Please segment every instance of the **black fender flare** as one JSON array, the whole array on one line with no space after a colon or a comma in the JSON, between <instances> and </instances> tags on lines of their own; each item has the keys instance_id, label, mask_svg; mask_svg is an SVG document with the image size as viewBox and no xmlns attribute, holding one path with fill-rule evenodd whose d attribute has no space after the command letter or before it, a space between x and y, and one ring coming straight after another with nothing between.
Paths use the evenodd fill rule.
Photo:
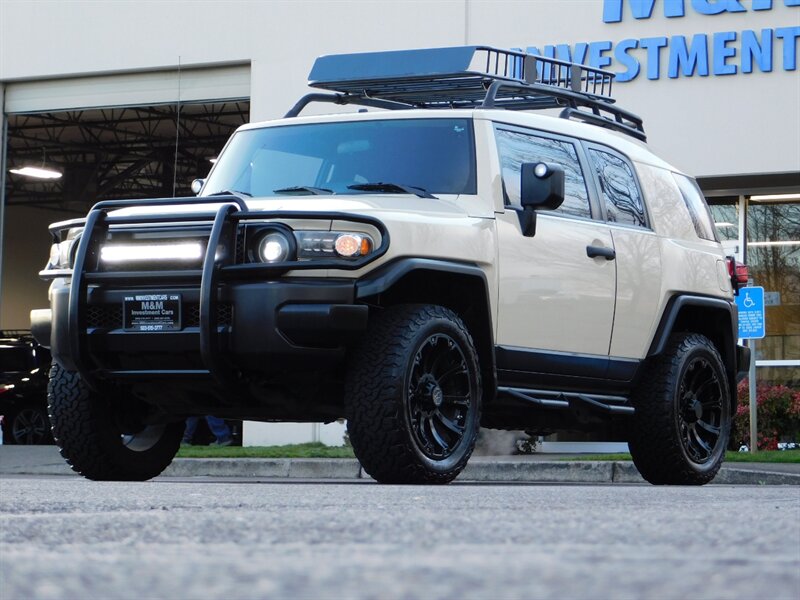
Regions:
<instances>
[{"instance_id":1,"label":"black fender flare","mask_svg":"<svg viewBox=\"0 0 800 600\"><path fill-rule=\"evenodd\" d=\"M406 257L393 260L368 273L358 280L355 285L355 296L357 301L377 296L388 291L410 273L423 271L440 273L472 278L480 283L484 296L481 300L484 304L486 311L482 318L480 331L472 331L482 360L481 370L484 382L484 398L490 401L496 396L497 378L494 336L494 320L492 316L492 305L489 293L489 284L485 273L477 264L447 260L412 257Z\"/></svg>"},{"instance_id":2,"label":"black fender flare","mask_svg":"<svg viewBox=\"0 0 800 600\"><path fill-rule=\"evenodd\" d=\"M721 298L701 296L689 294L679 294L672 297L668 302L650 345L647 358L656 356L662 353L682 311L687 308L699 308L725 314L729 325L720 331L723 347L719 349L728 375L732 398L736 399L736 389L737 375L740 370L738 362L750 358L743 353L739 351L737 346L738 334L738 309L734 302Z\"/></svg>"}]
</instances>

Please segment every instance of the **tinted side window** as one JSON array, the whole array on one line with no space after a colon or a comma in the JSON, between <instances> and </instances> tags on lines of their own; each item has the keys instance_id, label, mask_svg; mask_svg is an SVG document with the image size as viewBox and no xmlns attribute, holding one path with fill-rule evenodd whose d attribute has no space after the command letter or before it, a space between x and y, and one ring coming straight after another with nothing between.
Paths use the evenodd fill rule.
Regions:
<instances>
[{"instance_id":1,"label":"tinted side window","mask_svg":"<svg viewBox=\"0 0 800 600\"><path fill-rule=\"evenodd\" d=\"M646 227L647 225L643 202L631 168L625 161L609 153L590 148L589 153L597 173L606 207L608 221L618 223Z\"/></svg>"},{"instance_id":2,"label":"tinted side window","mask_svg":"<svg viewBox=\"0 0 800 600\"><path fill-rule=\"evenodd\" d=\"M542 161L560 164L565 169L565 201L556 212L569 215L590 218L591 214L588 195L583 173L574 144L566 142L498 128L496 134L501 163L502 175L506 196L510 204L520 205L520 180L521 164Z\"/></svg>"},{"instance_id":3,"label":"tinted side window","mask_svg":"<svg viewBox=\"0 0 800 600\"><path fill-rule=\"evenodd\" d=\"M689 211L695 231L700 238L712 241L717 241L715 230L709 208L700 190L695 181L679 174L673 173L673 176L680 190L684 201Z\"/></svg>"}]
</instances>

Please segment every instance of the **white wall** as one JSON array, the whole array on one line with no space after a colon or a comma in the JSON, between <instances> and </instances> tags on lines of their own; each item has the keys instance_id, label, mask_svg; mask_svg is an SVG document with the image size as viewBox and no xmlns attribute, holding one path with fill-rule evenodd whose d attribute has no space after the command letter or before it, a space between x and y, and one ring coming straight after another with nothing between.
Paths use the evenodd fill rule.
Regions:
<instances>
[{"instance_id":1,"label":"white wall","mask_svg":"<svg viewBox=\"0 0 800 600\"><path fill-rule=\"evenodd\" d=\"M647 37L800 25L800 7L786 7L784 0L774 0L772 10L710 16L697 14L686 0L687 17L667 19L663 14L663 0L656 0L652 19L634 20L626 3L625 19L620 23L602 23L603 0L392 1L228 2L35 2L8 0L0 2L0 80L8 80L171 67L180 60L184 66L236 61L252 61L252 120L279 117L305 90L306 78L314 58L320 54L476 43L515 47ZM798 71L785 72L777 63L773 72L648 81L644 76L616 88L621 105L644 116L652 147L678 166L696 175L719 175L800 170L800 122L796 109L800 102ZM776 63L780 61L780 48L776 48Z\"/></svg>"},{"instance_id":2,"label":"white wall","mask_svg":"<svg viewBox=\"0 0 800 600\"><path fill-rule=\"evenodd\" d=\"M347 426L343 423L335 422L326 424L314 423L266 423L245 421L243 429L243 445L248 446L269 446L293 444L312 442L320 442L328 446L343 446Z\"/></svg>"}]
</instances>

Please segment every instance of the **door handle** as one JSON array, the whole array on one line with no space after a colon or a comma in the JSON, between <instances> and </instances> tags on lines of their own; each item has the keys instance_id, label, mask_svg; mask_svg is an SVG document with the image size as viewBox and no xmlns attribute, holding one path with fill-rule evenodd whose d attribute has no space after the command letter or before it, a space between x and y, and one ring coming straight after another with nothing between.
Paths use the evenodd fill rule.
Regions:
<instances>
[{"instance_id":1,"label":"door handle","mask_svg":"<svg viewBox=\"0 0 800 600\"><path fill-rule=\"evenodd\" d=\"M616 259L616 253L614 249L605 247L595 246L589 245L586 249L587 255L589 258L604 257L608 261Z\"/></svg>"}]
</instances>

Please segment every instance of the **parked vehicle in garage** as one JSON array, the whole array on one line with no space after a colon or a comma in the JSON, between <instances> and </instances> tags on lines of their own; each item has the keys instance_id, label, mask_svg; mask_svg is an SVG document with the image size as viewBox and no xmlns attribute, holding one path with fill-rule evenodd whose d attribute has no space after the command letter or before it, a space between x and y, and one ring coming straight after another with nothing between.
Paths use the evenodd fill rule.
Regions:
<instances>
[{"instance_id":1,"label":"parked vehicle in garage","mask_svg":"<svg viewBox=\"0 0 800 600\"><path fill-rule=\"evenodd\" d=\"M51 362L50 351L36 342L29 331L0 331L0 413L3 417L3 444L52 444L52 438L47 411L47 394L48 374Z\"/></svg>"},{"instance_id":2,"label":"parked vehicle in garage","mask_svg":"<svg viewBox=\"0 0 800 600\"><path fill-rule=\"evenodd\" d=\"M589 430L612 419L624 423L637 467L652 483L701 484L712 480L722 461L736 404L735 382L749 365L749 352L736 345L736 308L731 298L743 275L724 254L697 183L647 150L642 120L617 106L610 96L612 73L522 53L477 46L321 57L312 68L310 85L328 91L306 95L282 120L243 126L231 137L206 181L197 182L198 198L100 202L85 219L54 224L51 261L42 275L51 281L51 309L32 313L36 339L53 343L49 401L56 441L74 469L92 479L147 479L160 473L175 455L187 414L279 421L330 421L345 416L355 453L369 474L383 483L447 483L468 463L480 425L545 433L565 429ZM311 101L358 106L370 112L299 117ZM556 108L559 116L536 113Z\"/></svg>"}]
</instances>

